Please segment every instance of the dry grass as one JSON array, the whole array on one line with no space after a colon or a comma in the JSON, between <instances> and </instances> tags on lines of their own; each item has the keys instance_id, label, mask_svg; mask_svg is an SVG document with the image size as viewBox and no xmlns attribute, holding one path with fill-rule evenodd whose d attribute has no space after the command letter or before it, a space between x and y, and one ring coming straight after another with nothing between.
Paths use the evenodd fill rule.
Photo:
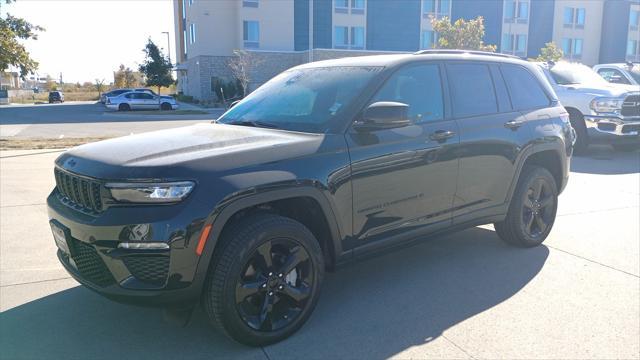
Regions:
<instances>
[{"instance_id":1,"label":"dry grass","mask_svg":"<svg viewBox=\"0 0 640 360\"><path fill-rule=\"evenodd\" d=\"M97 101L99 97L97 91L93 92L68 92L64 93L65 101ZM48 103L48 92L40 92L42 93L33 94L32 96L14 97L10 99L10 103Z\"/></svg>"},{"instance_id":2,"label":"dry grass","mask_svg":"<svg viewBox=\"0 0 640 360\"><path fill-rule=\"evenodd\" d=\"M53 139L43 138L14 138L4 137L0 139L0 150L18 150L41 149L57 149L73 147L87 143L108 139L112 137L92 137L70 138Z\"/></svg>"}]
</instances>

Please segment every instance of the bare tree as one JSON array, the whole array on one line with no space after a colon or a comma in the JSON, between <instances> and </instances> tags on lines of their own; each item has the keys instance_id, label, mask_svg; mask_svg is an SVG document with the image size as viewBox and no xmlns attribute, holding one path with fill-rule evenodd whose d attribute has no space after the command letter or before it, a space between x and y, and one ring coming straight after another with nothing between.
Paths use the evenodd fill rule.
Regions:
<instances>
[{"instance_id":1,"label":"bare tree","mask_svg":"<svg viewBox=\"0 0 640 360\"><path fill-rule=\"evenodd\" d=\"M232 74L239 82L242 88L242 97L246 96L248 86L252 79L253 70L259 66L262 60L253 54L244 50L233 50L234 56L228 61L228 65Z\"/></svg>"},{"instance_id":2,"label":"bare tree","mask_svg":"<svg viewBox=\"0 0 640 360\"><path fill-rule=\"evenodd\" d=\"M105 81L105 79L95 79L95 84L94 84L96 89L99 93L98 97L99 96L100 97L103 90L103 86Z\"/></svg>"}]
</instances>

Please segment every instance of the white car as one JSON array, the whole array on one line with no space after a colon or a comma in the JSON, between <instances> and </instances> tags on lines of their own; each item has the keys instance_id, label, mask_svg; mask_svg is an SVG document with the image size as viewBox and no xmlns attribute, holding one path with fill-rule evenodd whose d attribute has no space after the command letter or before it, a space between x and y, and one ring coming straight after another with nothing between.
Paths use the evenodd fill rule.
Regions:
<instances>
[{"instance_id":1,"label":"white car","mask_svg":"<svg viewBox=\"0 0 640 360\"><path fill-rule=\"evenodd\" d=\"M597 73L610 83L620 84L635 85L640 91L640 64L629 62L627 63L621 63L603 64L595 65L593 68Z\"/></svg>"},{"instance_id":2,"label":"white car","mask_svg":"<svg viewBox=\"0 0 640 360\"><path fill-rule=\"evenodd\" d=\"M179 106L174 98L169 96L163 96L153 95L146 92L132 91L113 97L108 97L106 101L106 107L113 110L123 111L136 110L176 110Z\"/></svg>"},{"instance_id":3,"label":"white car","mask_svg":"<svg viewBox=\"0 0 640 360\"><path fill-rule=\"evenodd\" d=\"M640 148L640 89L635 85L612 84L606 81L592 69L582 64L564 62L552 63L538 63L555 91L560 101L569 113L571 123L576 132L577 137L574 149L577 153L584 152L590 143L608 143L618 150L627 151Z\"/></svg>"}]
</instances>

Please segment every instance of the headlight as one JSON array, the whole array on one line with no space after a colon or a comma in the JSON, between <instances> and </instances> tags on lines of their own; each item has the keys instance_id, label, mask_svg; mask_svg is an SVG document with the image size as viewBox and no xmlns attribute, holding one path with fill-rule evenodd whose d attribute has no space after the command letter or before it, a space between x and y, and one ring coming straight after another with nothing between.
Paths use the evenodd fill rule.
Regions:
<instances>
[{"instance_id":1,"label":"headlight","mask_svg":"<svg viewBox=\"0 0 640 360\"><path fill-rule=\"evenodd\" d=\"M105 185L110 191L112 196L116 201L135 203L167 203L180 201L187 197L194 187L194 183L190 181L182 182L160 183L109 183Z\"/></svg>"},{"instance_id":2,"label":"headlight","mask_svg":"<svg viewBox=\"0 0 640 360\"><path fill-rule=\"evenodd\" d=\"M614 113L619 111L622 107L623 99L615 98L602 97L598 97L591 101L590 108L596 112L601 113Z\"/></svg>"}]
</instances>

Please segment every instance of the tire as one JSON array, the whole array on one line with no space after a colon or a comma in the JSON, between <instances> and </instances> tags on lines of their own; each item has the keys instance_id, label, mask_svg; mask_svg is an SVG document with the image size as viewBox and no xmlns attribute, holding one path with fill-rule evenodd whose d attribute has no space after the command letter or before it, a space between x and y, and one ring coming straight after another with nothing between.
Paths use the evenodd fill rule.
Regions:
<instances>
[{"instance_id":1,"label":"tire","mask_svg":"<svg viewBox=\"0 0 640 360\"><path fill-rule=\"evenodd\" d=\"M576 133L576 141L573 147L574 153L578 155L585 153L589 145L589 138L584 119L583 115L578 111L573 109L569 109L570 122Z\"/></svg>"},{"instance_id":2,"label":"tire","mask_svg":"<svg viewBox=\"0 0 640 360\"><path fill-rule=\"evenodd\" d=\"M129 105L125 103L123 103L118 106L118 111L130 111L131 109Z\"/></svg>"},{"instance_id":3,"label":"tire","mask_svg":"<svg viewBox=\"0 0 640 360\"><path fill-rule=\"evenodd\" d=\"M160 109L164 111L168 110L172 110L172 108L171 104L165 102L161 104Z\"/></svg>"},{"instance_id":4,"label":"tire","mask_svg":"<svg viewBox=\"0 0 640 360\"><path fill-rule=\"evenodd\" d=\"M615 151L624 152L631 152L640 149L640 144L614 144L612 145Z\"/></svg>"},{"instance_id":5,"label":"tire","mask_svg":"<svg viewBox=\"0 0 640 360\"><path fill-rule=\"evenodd\" d=\"M555 221L558 202L558 194L557 185L551 173L544 168L536 166L526 166L521 173L517 186L510 203L508 212L504 221L493 224L499 237L506 243L520 247L533 247L541 244L549 234Z\"/></svg>"},{"instance_id":6,"label":"tire","mask_svg":"<svg viewBox=\"0 0 640 360\"><path fill-rule=\"evenodd\" d=\"M229 337L241 343L252 346L261 346L275 343L286 338L298 330L310 316L318 301L324 270L324 262L321 249L318 242L310 231L300 223L288 218L270 214L254 214L233 224L229 230L225 230L211 263L202 295L203 307L211 323ZM290 272L281 268L285 262L297 263ZM299 303L289 293L301 298ZM270 254L271 267L266 261Z\"/></svg>"}]
</instances>

